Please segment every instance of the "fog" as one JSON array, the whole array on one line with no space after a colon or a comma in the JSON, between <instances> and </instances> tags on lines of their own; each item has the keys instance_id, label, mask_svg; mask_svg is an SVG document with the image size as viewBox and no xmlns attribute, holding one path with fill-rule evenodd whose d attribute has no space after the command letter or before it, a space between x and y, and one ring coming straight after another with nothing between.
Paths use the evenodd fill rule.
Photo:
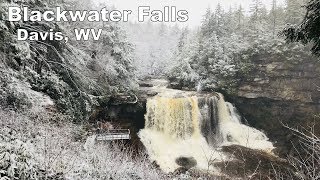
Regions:
<instances>
[{"instance_id":1,"label":"fog","mask_svg":"<svg viewBox=\"0 0 320 180\"><path fill-rule=\"evenodd\" d=\"M158 9L163 10L163 6L177 6L177 9L181 9L189 11L189 18L188 22L184 23L178 23L181 25L186 25L190 27L194 27L199 26L203 18L203 15L208 7L214 8L219 2L224 8L224 9L228 10L232 7L234 9L240 5L245 9L248 14L252 0L226 0L222 1L212 0L199 0L195 1L175 0L132 0L128 1L122 0L95 0L97 4L102 3L106 3L114 6L118 9L123 9L132 10L134 16L130 19L133 21L137 21L137 10L139 6L151 6L151 9ZM272 0L261 0L264 5L270 10L272 4ZM283 5L285 0L278 0L278 5Z\"/></svg>"}]
</instances>

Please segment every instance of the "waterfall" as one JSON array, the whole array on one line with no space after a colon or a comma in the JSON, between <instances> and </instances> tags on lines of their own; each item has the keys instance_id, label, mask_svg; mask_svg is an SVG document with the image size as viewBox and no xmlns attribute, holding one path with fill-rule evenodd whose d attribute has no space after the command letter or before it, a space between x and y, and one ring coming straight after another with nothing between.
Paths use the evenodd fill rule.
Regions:
<instances>
[{"instance_id":1,"label":"waterfall","mask_svg":"<svg viewBox=\"0 0 320 180\"><path fill-rule=\"evenodd\" d=\"M225 160L228 157L218 150L223 145L237 144L255 149L272 150L274 146L268 140L265 134L251 127L241 124L241 118L238 114L235 107L231 103L225 102L224 98L222 94L200 94L193 92L187 92L175 90L164 89L158 95L147 100L147 112L145 116L145 128L139 132L139 136L147 151L151 159L155 161L166 172L173 172L178 166L175 161L177 158L186 157L193 157L197 162L197 168L206 170L210 160L219 161Z\"/></svg>"},{"instance_id":2,"label":"waterfall","mask_svg":"<svg viewBox=\"0 0 320 180\"><path fill-rule=\"evenodd\" d=\"M221 139L222 145L236 144L240 145L254 149L268 150L272 150L274 148L272 143L268 139L266 135L262 132L256 129L246 125L242 124L240 117L236 111L236 109L231 103L225 102L224 98L220 93L219 95L220 97L218 105L219 113L218 127Z\"/></svg>"},{"instance_id":3,"label":"waterfall","mask_svg":"<svg viewBox=\"0 0 320 180\"><path fill-rule=\"evenodd\" d=\"M148 100L147 105L147 113L145 116L146 121L145 126L149 129L158 131L170 136L174 138L185 138L189 136L200 136L199 125L199 114L200 116L198 105L197 97L177 98L174 99L161 97L156 97L156 98Z\"/></svg>"}]
</instances>

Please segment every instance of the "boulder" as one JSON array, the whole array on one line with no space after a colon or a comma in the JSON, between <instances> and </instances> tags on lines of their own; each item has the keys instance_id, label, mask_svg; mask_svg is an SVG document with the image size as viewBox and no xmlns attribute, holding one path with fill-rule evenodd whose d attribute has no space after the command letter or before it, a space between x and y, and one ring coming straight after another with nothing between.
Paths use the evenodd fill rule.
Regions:
<instances>
[{"instance_id":1,"label":"boulder","mask_svg":"<svg viewBox=\"0 0 320 180\"><path fill-rule=\"evenodd\" d=\"M187 169L190 169L196 166L197 164L197 160L196 162L195 158L191 157L180 157L176 159L175 162L180 166Z\"/></svg>"}]
</instances>

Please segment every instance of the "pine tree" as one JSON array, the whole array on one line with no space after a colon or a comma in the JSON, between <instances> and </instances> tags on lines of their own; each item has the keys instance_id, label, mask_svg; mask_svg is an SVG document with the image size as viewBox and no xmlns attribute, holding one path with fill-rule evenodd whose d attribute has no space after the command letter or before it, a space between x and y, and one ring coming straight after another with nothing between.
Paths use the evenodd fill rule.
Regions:
<instances>
[{"instance_id":1,"label":"pine tree","mask_svg":"<svg viewBox=\"0 0 320 180\"><path fill-rule=\"evenodd\" d=\"M185 41L187 41L187 37L189 33L189 31L188 27L185 27L182 32L178 42L178 48L177 46L178 51L178 54L182 53L183 49L185 46L187 42Z\"/></svg>"},{"instance_id":2,"label":"pine tree","mask_svg":"<svg viewBox=\"0 0 320 180\"><path fill-rule=\"evenodd\" d=\"M262 0L252 0L252 4L250 6L250 12L252 13L251 17L253 21L258 21L260 18L261 12L261 8L262 10L263 5L261 1Z\"/></svg>"},{"instance_id":3,"label":"pine tree","mask_svg":"<svg viewBox=\"0 0 320 180\"><path fill-rule=\"evenodd\" d=\"M217 35L220 36L222 36L225 32L224 25L225 27L224 16L224 12L222 7L220 3L218 3L215 11L215 18L216 30L215 30Z\"/></svg>"},{"instance_id":4,"label":"pine tree","mask_svg":"<svg viewBox=\"0 0 320 180\"><path fill-rule=\"evenodd\" d=\"M224 15L225 21L225 29L227 34L231 34L235 32L237 28L234 26L237 25L237 19L235 15L236 11L235 13L230 5L229 11Z\"/></svg>"},{"instance_id":5,"label":"pine tree","mask_svg":"<svg viewBox=\"0 0 320 180\"><path fill-rule=\"evenodd\" d=\"M204 37L208 36L212 30L210 26L211 26L212 22L211 23L212 15L212 11L210 7L208 7L204 16L203 21L202 19L201 32L201 36Z\"/></svg>"},{"instance_id":6,"label":"pine tree","mask_svg":"<svg viewBox=\"0 0 320 180\"><path fill-rule=\"evenodd\" d=\"M161 23L159 30L159 36L162 37L166 36L167 34L167 26L163 23Z\"/></svg>"},{"instance_id":7,"label":"pine tree","mask_svg":"<svg viewBox=\"0 0 320 180\"><path fill-rule=\"evenodd\" d=\"M305 18L299 26L299 29L294 26L290 26L285 29L282 33L286 36L287 40L300 42L307 44L311 42L313 46L312 48L312 52L317 55L320 56L320 25L320 1L318 0L312 0L307 4L306 8L307 12L306 13Z\"/></svg>"},{"instance_id":8,"label":"pine tree","mask_svg":"<svg viewBox=\"0 0 320 180\"><path fill-rule=\"evenodd\" d=\"M244 14L244 10L241 4L235 14L237 23L237 31L241 33L242 33L244 24L244 16L245 18Z\"/></svg>"},{"instance_id":9,"label":"pine tree","mask_svg":"<svg viewBox=\"0 0 320 180\"><path fill-rule=\"evenodd\" d=\"M303 8L304 2L304 0L286 0L286 5L287 3L286 10L286 22L290 24L299 24L302 20L305 12Z\"/></svg>"},{"instance_id":10,"label":"pine tree","mask_svg":"<svg viewBox=\"0 0 320 180\"><path fill-rule=\"evenodd\" d=\"M250 23L251 27L253 30L254 36L259 36L260 32L260 28L259 28L261 24L261 17L263 6L261 0L252 0L252 4L250 6L250 10L251 16Z\"/></svg>"},{"instance_id":11,"label":"pine tree","mask_svg":"<svg viewBox=\"0 0 320 180\"><path fill-rule=\"evenodd\" d=\"M277 21L277 10L276 12L277 6L277 0L273 0L272 5L271 13L272 19L272 30L273 38L275 38L276 31Z\"/></svg>"},{"instance_id":12,"label":"pine tree","mask_svg":"<svg viewBox=\"0 0 320 180\"><path fill-rule=\"evenodd\" d=\"M209 7L207 7L206 12L202 21L202 24L206 24L204 23L208 22L209 18L210 19L212 12L211 8Z\"/></svg>"}]
</instances>

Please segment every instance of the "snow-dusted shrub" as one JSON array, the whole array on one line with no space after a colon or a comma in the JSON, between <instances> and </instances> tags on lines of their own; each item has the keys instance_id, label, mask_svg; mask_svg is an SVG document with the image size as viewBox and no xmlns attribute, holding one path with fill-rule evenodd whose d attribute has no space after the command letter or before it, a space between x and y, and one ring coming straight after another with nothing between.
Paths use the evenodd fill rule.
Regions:
<instances>
[{"instance_id":1,"label":"snow-dusted shrub","mask_svg":"<svg viewBox=\"0 0 320 180\"><path fill-rule=\"evenodd\" d=\"M12 179L30 180L35 179L39 179L39 168L38 164L35 160L33 146L30 141L24 142L18 139L14 136L15 132L9 128L2 128L0 132L0 174L1 180Z\"/></svg>"},{"instance_id":2,"label":"snow-dusted shrub","mask_svg":"<svg viewBox=\"0 0 320 180\"><path fill-rule=\"evenodd\" d=\"M7 92L5 102L7 106L7 107L12 108L16 110L20 110L27 109L25 108L31 105L31 104L28 100L28 99L25 94L17 92L12 91L8 91L10 92Z\"/></svg>"},{"instance_id":3,"label":"snow-dusted shrub","mask_svg":"<svg viewBox=\"0 0 320 180\"><path fill-rule=\"evenodd\" d=\"M73 165L73 169L70 173L66 174L69 179L109 179L121 179L125 180L136 179L166 179L163 173L159 170L152 166L152 165L146 156L138 156L135 158L133 158L133 151L128 150L122 145L116 145L110 146L105 144L101 145L95 145L95 147L90 150L86 152L82 151Z\"/></svg>"},{"instance_id":4,"label":"snow-dusted shrub","mask_svg":"<svg viewBox=\"0 0 320 180\"><path fill-rule=\"evenodd\" d=\"M12 111L7 112L0 109L0 171L1 175L13 179L13 175L19 179L39 179L43 178L54 179L63 178L75 180L89 179L122 179L126 180L135 179L169 179L160 170L153 166L145 154L136 152L130 149L130 147L123 144L97 144L85 151L83 140L74 138L74 133L82 130L81 126L77 126L70 123L72 121L67 121L65 117L48 113L43 111L37 112L30 112L26 115ZM12 166L8 165L8 160L10 163L13 157Z\"/></svg>"}]
</instances>

